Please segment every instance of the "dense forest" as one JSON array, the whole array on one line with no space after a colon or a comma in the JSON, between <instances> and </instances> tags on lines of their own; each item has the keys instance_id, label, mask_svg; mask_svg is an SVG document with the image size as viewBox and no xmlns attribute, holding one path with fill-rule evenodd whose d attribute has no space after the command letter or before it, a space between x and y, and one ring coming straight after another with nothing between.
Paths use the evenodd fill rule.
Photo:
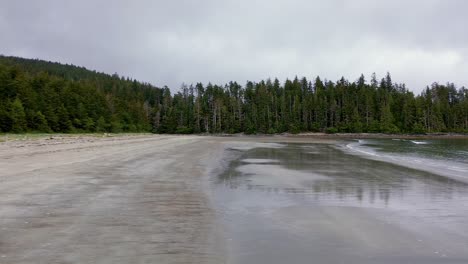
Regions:
<instances>
[{"instance_id":1,"label":"dense forest","mask_svg":"<svg viewBox=\"0 0 468 264\"><path fill-rule=\"evenodd\" d=\"M173 95L168 87L160 88L128 78L91 71L81 67L37 60L0 56L0 132L143 132L166 133L277 133L288 132L295 133L309 131L333 133L338 132L404 133L449 132L468 132L468 88L457 88L453 83L443 84L435 83L427 87L420 95L415 95L402 84L393 83L389 73L379 81L374 73L368 82L363 75L352 83L344 78L335 82L321 79L294 78L283 83L276 79L257 82L248 82L243 86L233 81L225 85L184 85Z\"/></svg>"}]
</instances>

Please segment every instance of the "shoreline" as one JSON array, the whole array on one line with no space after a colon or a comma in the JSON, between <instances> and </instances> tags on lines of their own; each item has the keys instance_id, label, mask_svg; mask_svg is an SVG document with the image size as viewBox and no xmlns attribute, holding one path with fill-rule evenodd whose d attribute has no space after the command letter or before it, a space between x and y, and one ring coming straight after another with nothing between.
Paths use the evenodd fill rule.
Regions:
<instances>
[{"instance_id":1,"label":"shoreline","mask_svg":"<svg viewBox=\"0 0 468 264\"><path fill-rule=\"evenodd\" d=\"M232 137L250 137L254 138L263 137L281 137L290 138L331 139L378 139L382 138L397 139L468 139L468 134L452 133L441 133L419 134L396 134L374 133L336 133L334 134L320 133L303 133L293 134L289 133L275 134L270 135L266 134L247 135L243 134L226 134L214 135L210 134L211 136Z\"/></svg>"},{"instance_id":2,"label":"shoreline","mask_svg":"<svg viewBox=\"0 0 468 264\"><path fill-rule=\"evenodd\" d=\"M11 142L24 142L49 141L54 142L61 141L65 142L103 140L103 139L114 140L125 138L131 139L140 138L148 138L160 136L178 137L189 136L194 136L218 138L222 138L228 141L231 139L241 139L242 141L261 140L270 140L277 143L283 139L287 142L300 142L312 140L311 143L324 140L330 140L329 144L336 140L347 139L468 139L468 134L456 133L440 133L418 134L395 134L373 133L339 133L331 134L315 132L311 133L306 132L295 134L286 133L278 134L257 134L249 135L241 133L235 134L209 134L205 133L201 134L164 134L142 133L73 133L69 134L59 133L44 133L4 134L0 134L0 144Z\"/></svg>"},{"instance_id":3,"label":"shoreline","mask_svg":"<svg viewBox=\"0 0 468 264\"><path fill-rule=\"evenodd\" d=\"M295 135L290 136L305 137L320 137L329 138L350 139L354 138L367 139L371 139L373 138L378 139L382 138L382 139L386 138L393 139L468 139L468 134L450 133L439 133L417 134L395 134L373 133L338 133L334 134L318 133L302 133Z\"/></svg>"},{"instance_id":4,"label":"shoreline","mask_svg":"<svg viewBox=\"0 0 468 264\"><path fill-rule=\"evenodd\" d=\"M351 146L356 143L350 143L340 149L345 153L351 155L355 155L365 159L373 160L391 164L416 170L425 172L457 181L468 185L468 179L460 167L465 165L459 162L447 160L439 160L435 158L420 157L408 155L397 155L386 153L370 153L367 151Z\"/></svg>"}]
</instances>

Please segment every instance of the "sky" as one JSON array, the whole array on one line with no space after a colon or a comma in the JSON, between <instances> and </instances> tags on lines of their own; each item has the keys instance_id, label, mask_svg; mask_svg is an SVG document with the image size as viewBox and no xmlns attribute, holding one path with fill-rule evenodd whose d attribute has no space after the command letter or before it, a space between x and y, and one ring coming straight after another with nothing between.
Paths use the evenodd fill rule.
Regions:
<instances>
[{"instance_id":1,"label":"sky","mask_svg":"<svg viewBox=\"0 0 468 264\"><path fill-rule=\"evenodd\" d=\"M83 66L89 69L126 76L161 87L166 85L175 91L183 84L194 84L198 82L220 84L236 81L244 85L247 80L254 81L276 77L283 81L287 78L301 77L314 78L319 75L323 79L336 81L343 76L351 81L357 80L362 72L368 81L374 71L380 79L389 71L394 82L405 83L409 89L417 93L434 82L453 82L459 87L468 85L468 0L339 0L176 0L171 1L149 0L82 0L78 1L48 0L35 1L25 0L0 0L0 54L49 60Z\"/></svg>"}]
</instances>

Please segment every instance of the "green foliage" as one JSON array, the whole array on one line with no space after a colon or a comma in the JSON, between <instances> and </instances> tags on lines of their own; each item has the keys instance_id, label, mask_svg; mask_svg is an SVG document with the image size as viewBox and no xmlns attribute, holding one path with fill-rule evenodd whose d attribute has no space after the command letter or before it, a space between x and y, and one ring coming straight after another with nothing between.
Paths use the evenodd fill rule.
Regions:
<instances>
[{"instance_id":1,"label":"green foliage","mask_svg":"<svg viewBox=\"0 0 468 264\"><path fill-rule=\"evenodd\" d=\"M380 82L373 73L369 84L361 74L354 83L342 78L335 82L318 78L311 80L296 77L283 83L278 80L266 80L256 83L248 81L244 87L234 81L224 85L207 84L184 85L173 95L168 87L159 88L127 78L90 71L82 67L42 61L0 56L0 132L19 132L31 131L50 132L143 132L188 134L193 133L244 133L248 134L265 133L269 134L286 132L295 133L310 131L332 133L344 132L395 133L468 132L468 90L463 87L458 89L451 83L444 85L435 83L416 96L407 90L404 84L394 84L389 73Z\"/></svg>"},{"instance_id":2,"label":"green foliage","mask_svg":"<svg viewBox=\"0 0 468 264\"><path fill-rule=\"evenodd\" d=\"M415 134L424 134L425 130L423 124L419 123L415 123L412 128L412 131L411 132Z\"/></svg>"},{"instance_id":3,"label":"green foliage","mask_svg":"<svg viewBox=\"0 0 468 264\"><path fill-rule=\"evenodd\" d=\"M22 103L20 99L17 98L11 103L10 116L12 122L11 131L15 133L25 132L27 128L26 117L25 111Z\"/></svg>"},{"instance_id":4,"label":"green foliage","mask_svg":"<svg viewBox=\"0 0 468 264\"><path fill-rule=\"evenodd\" d=\"M64 106L65 105L61 105L58 109L57 111L58 123L58 128L56 132L60 131L63 132L71 132L69 131L73 128L71 120L67 110Z\"/></svg>"},{"instance_id":5,"label":"green foliage","mask_svg":"<svg viewBox=\"0 0 468 264\"><path fill-rule=\"evenodd\" d=\"M123 127L121 123L119 121L115 120L111 122L110 127L110 131L113 133L119 133L123 131ZM127 131L129 130L128 128Z\"/></svg>"},{"instance_id":6,"label":"green foliage","mask_svg":"<svg viewBox=\"0 0 468 264\"><path fill-rule=\"evenodd\" d=\"M138 132L152 131L152 114L162 100L162 90L146 83L142 83L132 80L87 70L85 68L42 61L0 56L0 132L25 132L30 131L53 132Z\"/></svg>"},{"instance_id":7,"label":"green foliage","mask_svg":"<svg viewBox=\"0 0 468 264\"><path fill-rule=\"evenodd\" d=\"M83 127L85 131L92 131L92 132L96 131L95 121L91 118L89 117L85 119L83 123ZM104 128L105 126L105 120L104 122Z\"/></svg>"},{"instance_id":8,"label":"green foliage","mask_svg":"<svg viewBox=\"0 0 468 264\"><path fill-rule=\"evenodd\" d=\"M297 134L301 132L301 130L299 126L295 124L290 124L289 127L289 132L293 134Z\"/></svg>"},{"instance_id":9,"label":"green foliage","mask_svg":"<svg viewBox=\"0 0 468 264\"><path fill-rule=\"evenodd\" d=\"M276 132L277 131L273 128L269 128L267 132L267 134L275 134Z\"/></svg>"},{"instance_id":10,"label":"green foliage","mask_svg":"<svg viewBox=\"0 0 468 264\"><path fill-rule=\"evenodd\" d=\"M252 125L250 125L246 127L245 134L251 135L252 134L256 134L257 132L256 128Z\"/></svg>"},{"instance_id":11,"label":"green foliage","mask_svg":"<svg viewBox=\"0 0 468 264\"><path fill-rule=\"evenodd\" d=\"M2 104L0 104L0 131L3 132L10 132L12 131L12 127L13 121L10 113L8 110L11 106L12 105L7 102L2 102Z\"/></svg>"},{"instance_id":12,"label":"green foliage","mask_svg":"<svg viewBox=\"0 0 468 264\"><path fill-rule=\"evenodd\" d=\"M103 116L100 116L98 120L96 122L95 127L95 131L98 132L106 132L107 128L107 124L106 121Z\"/></svg>"},{"instance_id":13,"label":"green foliage","mask_svg":"<svg viewBox=\"0 0 468 264\"><path fill-rule=\"evenodd\" d=\"M43 132L47 133L52 131L51 130L48 125L47 122L46 117L39 111L37 111L34 116L33 121L33 123L31 127L34 130L39 132Z\"/></svg>"},{"instance_id":14,"label":"green foliage","mask_svg":"<svg viewBox=\"0 0 468 264\"><path fill-rule=\"evenodd\" d=\"M193 128L185 127L187 126L180 126L176 129L175 133L178 134L192 134L193 132Z\"/></svg>"}]
</instances>

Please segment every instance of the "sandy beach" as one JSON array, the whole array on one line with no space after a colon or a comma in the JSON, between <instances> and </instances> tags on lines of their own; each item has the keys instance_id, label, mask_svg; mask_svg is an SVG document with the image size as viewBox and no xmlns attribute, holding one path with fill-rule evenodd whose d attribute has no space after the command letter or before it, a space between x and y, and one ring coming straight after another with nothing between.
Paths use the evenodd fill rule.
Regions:
<instances>
[{"instance_id":1,"label":"sandy beach","mask_svg":"<svg viewBox=\"0 0 468 264\"><path fill-rule=\"evenodd\" d=\"M227 149L237 155L254 148L273 149L282 147L281 143L310 143L305 155L316 155L338 150L316 147L336 143L337 138L294 136L223 137L201 136L131 135L102 137L74 135L45 137L32 140L14 140L0 143L0 263L247 263L251 260L261 263L272 263L276 260L304 262L308 259L300 251L291 255L276 254L255 255L249 259L234 244L237 238L244 245L250 245L244 240L253 234L270 236L275 242L286 233L290 235L312 234L307 240L305 252L313 252L322 263L338 263L343 255L347 256L351 263L392 263L396 260L411 260L415 263L463 263L463 240L467 237L463 230L450 243L444 230L434 229L434 234L452 247L447 252L457 256L450 262L434 262L434 237L421 230L411 224L401 227L391 210L392 221L388 217L385 208L361 208L299 204L288 205L271 211L271 218L266 219L235 213L240 204L245 203L246 208L260 208L261 195L285 192L304 196L313 182L324 188L348 189L362 183L361 192L367 188L367 179L331 181L331 176L317 176L309 181L307 172L291 171L289 167L279 166L275 155L264 159L253 156L241 161L247 164L231 170L250 175L259 174L251 179L247 191L238 194L240 187L214 188L214 179L230 165L226 155ZM321 169L322 174L359 169L345 164L348 160ZM248 220L252 228L271 225L274 231L264 235L257 230L249 230L246 223L234 231L228 229ZM380 262L370 257L375 250L387 259ZM292 249L295 242L289 235L286 240L291 248L285 245L284 250ZM388 171L393 176L399 169L389 164ZM264 177L265 169L274 172L269 179ZM317 168L331 162L317 160ZM332 252L331 248L336 246L344 255ZM285 201L275 196L279 202L267 206L276 206ZM397 255L407 247L409 255ZM431 185L446 183L438 178ZM353 259L360 250L365 254ZM290 173L291 180L281 176ZM408 220L411 216L406 215L400 219ZM419 243L414 237L425 240ZM316 242L314 236L323 239ZM389 257L395 253L397 258ZM259 249L255 254L264 252Z\"/></svg>"},{"instance_id":2,"label":"sandy beach","mask_svg":"<svg viewBox=\"0 0 468 264\"><path fill-rule=\"evenodd\" d=\"M11 141L0 144L0 263L221 263L225 260L215 234L217 226L206 186L209 164L216 161L218 155L216 145L208 139L195 136L131 136L108 138L82 137L59 137L52 139L47 138L30 141ZM202 151L208 148L212 151Z\"/></svg>"}]
</instances>

